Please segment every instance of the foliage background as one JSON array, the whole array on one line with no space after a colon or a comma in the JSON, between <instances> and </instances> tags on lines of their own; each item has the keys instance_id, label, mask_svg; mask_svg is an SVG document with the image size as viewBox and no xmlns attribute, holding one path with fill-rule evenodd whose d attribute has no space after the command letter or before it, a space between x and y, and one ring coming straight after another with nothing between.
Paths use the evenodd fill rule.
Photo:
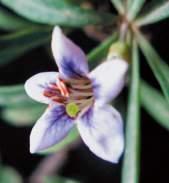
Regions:
<instances>
[{"instance_id":1,"label":"foliage background","mask_svg":"<svg viewBox=\"0 0 169 183\"><path fill-rule=\"evenodd\" d=\"M141 167L140 182L146 183L151 182L167 182L169 179L168 173L169 165L169 138L168 131L159 124L149 115L145 109L141 108L141 125L140 129L141 133L141 142L140 163ZM27 127L18 124L10 125L8 117L10 117L8 112L4 120L4 106L2 106L1 111L0 136L0 150L1 164L0 173L4 166L9 166L17 170L25 182L28 181L35 171L40 163L44 161L47 157L42 155L31 155L29 152L29 136L31 129L31 125ZM72 178L81 182L108 182L106 183L113 182L117 183L121 181L122 164L122 158L119 164L113 165L97 158L91 153L89 151L83 143L82 143L68 151L67 157L62 166L58 171L54 170L54 175L58 174L64 177ZM17 44L10 41L4 41L1 38L0 43L0 47L2 51L6 47L8 52L4 53L0 52L0 86L24 83L27 78L38 72L56 70L56 67L52 57L50 57L50 40L45 45L41 45L30 51L25 53L21 56L14 59L8 64L3 64L4 58L11 55L10 47L14 45L15 49ZM169 26L168 19L142 28L142 32L146 34L151 43L165 61L169 61L169 33L168 35ZM100 38L93 37L88 31L84 31L80 28L69 28L71 31L68 36L72 39L87 53L100 44ZM154 76L143 55L140 54L141 77L143 78L154 87L161 92L160 87ZM115 14L116 10L108 0L103 2L96 0L91 2L96 10L107 8L111 13ZM116 100L117 107L121 110L121 106L125 107L127 102L128 91L127 86L120 98L120 102ZM101 30L102 35L109 35L111 31L109 27ZM0 33L2 37L11 31L5 29L1 29ZM23 111L16 112L17 116L22 119ZM7 97L6 101L6 105L10 104L10 101ZM4 100L7 96L0 93ZM0 4L0 7L6 9L4 5ZM27 44L27 42L20 44L23 46ZM8 171L7 176L12 175ZM20 30L15 30L16 34ZM2 179L0 182L5 183L10 181L2 182ZM59 180L52 182L61 182ZM155 101L152 99L151 104ZM36 116L40 115L40 111ZM50 33L47 34L50 38ZM147 4L143 6L146 8ZM123 101L121 105L121 100Z\"/></svg>"}]
</instances>

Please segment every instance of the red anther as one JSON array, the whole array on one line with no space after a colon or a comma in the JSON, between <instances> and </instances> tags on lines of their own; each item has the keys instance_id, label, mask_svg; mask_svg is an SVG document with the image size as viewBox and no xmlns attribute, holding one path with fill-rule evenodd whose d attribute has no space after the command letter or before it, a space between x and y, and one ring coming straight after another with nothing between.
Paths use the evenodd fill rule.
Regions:
<instances>
[{"instance_id":1,"label":"red anther","mask_svg":"<svg viewBox=\"0 0 169 183\"><path fill-rule=\"evenodd\" d=\"M69 97L69 92L64 82L60 80L57 82L57 85L62 95L62 96Z\"/></svg>"},{"instance_id":2,"label":"red anther","mask_svg":"<svg viewBox=\"0 0 169 183\"><path fill-rule=\"evenodd\" d=\"M54 92L53 92L49 90L45 90L43 94L45 97L49 97L49 98L55 95Z\"/></svg>"},{"instance_id":3,"label":"red anther","mask_svg":"<svg viewBox=\"0 0 169 183\"><path fill-rule=\"evenodd\" d=\"M62 104L66 101L65 100L64 98L55 96L56 97L52 97L52 100L55 102Z\"/></svg>"}]
</instances>

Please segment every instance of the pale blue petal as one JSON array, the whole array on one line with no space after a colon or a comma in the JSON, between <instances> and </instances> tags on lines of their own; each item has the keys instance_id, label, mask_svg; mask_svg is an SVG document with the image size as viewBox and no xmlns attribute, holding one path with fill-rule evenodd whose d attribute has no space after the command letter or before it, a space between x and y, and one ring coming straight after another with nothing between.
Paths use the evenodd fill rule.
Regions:
<instances>
[{"instance_id":1,"label":"pale blue petal","mask_svg":"<svg viewBox=\"0 0 169 183\"><path fill-rule=\"evenodd\" d=\"M95 107L87 112L82 118L77 121L77 125L81 136L84 142L95 155L105 160L113 163L117 163L123 151L124 146L123 129L122 119L119 113L112 106L108 105L101 106L97 105L95 105Z\"/></svg>"},{"instance_id":2,"label":"pale blue petal","mask_svg":"<svg viewBox=\"0 0 169 183\"><path fill-rule=\"evenodd\" d=\"M128 65L127 62L121 59L117 58L113 58L111 61L107 61L98 66L96 69L91 72L89 76L91 79L93 83L93 86L95 98L103 102L104 103L110 102L113 99L120 93L123 88L125 84L126 77L126 73L128 69Z\"/></svg>"},{"instance_id":3,"label":"pale blue petal","mask_svg":"<svg viewBox=\"0 0 169 183\"><path fill-rule=\"evenodd\" d=\"M86 75L88 72L89 71L87 62L86 57L83 51L74 43L62 33L61 29L57 26L56 26L53 31L52 38L52 43L51 43L53 55L58 66L59 70L60 73L62 77L67 78L74 77L78 77L82 75Z\"/></svg>"},{"instance_id":4,"label":"pale blue petal","mask_svg":"<svg viewBox=\"0 0 169 183\"><path fill-rule=\"evenodd\" d=\"M33 128L31 132L30 139L30 152L33 153L38 152L50 147L59 142L65 137L73 126L74 124L73 120L68 117L65 112L64 107L65 106L59 105L61 106L54 105L53 106L49 106L49 107L37 122Z\"/></svg>"},{"instance_id":5,"label":"pale blue petal","mask_svg":"<svg viewBox=\"0 0 169 183\"><path fill-rule=\"evenodd\" d=\"M33 99L39 102L46 103L46 104L50 103L50 99L44 96L44 91L50 84L55 83L56 83L58 77L58 73L56 72L42 72L44 73L39 73L33 76L26 81L25 86L26 93Z\"/></svg>"}]
</instances>

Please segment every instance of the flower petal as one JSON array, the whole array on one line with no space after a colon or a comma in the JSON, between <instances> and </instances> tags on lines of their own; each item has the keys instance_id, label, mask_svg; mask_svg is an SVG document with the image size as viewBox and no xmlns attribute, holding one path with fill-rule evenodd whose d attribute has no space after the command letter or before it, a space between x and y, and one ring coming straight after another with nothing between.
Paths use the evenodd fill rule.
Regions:
<instances>
[{"instance_id":1,"label":"flower petal","mask_svg":"<svg viewBox=\"0 0 169 183\"><path fill-rule=\"evenodd\" d=\"M125 84L125 76L128 68L128 64L124 60L117 58L113 58L113 60L105 62L97 67L96 69L91 72L89 76L92 80L93 84L95 98L98 99L99 99L106 103L109 102L117 96L121 91Z\"/></svg>"},{"instance_id":2,"label":"flower petal","mask_svg":"<svg viewBox=\"0 0 169 183\"><path fill-rule=\"evenodd\" d=\"M46 149L62 140L68 133L71 128L72 128L74 124L72 120L65 114L64 106L60 105L61 106L55 106L57 105L53 106L50 106L41 117L37 122L33 128L31 132L30 139L30 152L33 153Z\"/></svg>"},{"instance_id":3,"label":"flower petal","mask_svg":"<svg viewBox=\"0 0 169 183\"><path fill-rule=\"evenodd\" d=\"M78 128L81 136L83 140L92 152L99 157L110 162L117 163L123 151L124 146L123 129L122 120L120 115L114 108L107 104L108 105L101 106L97 106L97 105L91 110L80 120L77 123Z\"/></svg>"},{"instance_id":4,"label":"flower petal","mask_svg":"<svg viewBox=\"0 0 169 183\"><path fill-rule=\"evenodd\" d=\"M50 101L50 99L44 96L43 93L45 89L46 88L52 83L56 83L56 81L58 77L58 73L56 72L42 72L44 73L39 73L33 76L26 81L25 85L25 89L28 95L35 100L40 102L48 104Z\"/></svg>"},{"instance_id":5,"label":"flower petal","mask_svg":"<svg viewBox=\"0 0 169 183\"><path fill-rule=\"evenodd\" d=\"M62 33L61 29L57 26L56 26L53 31L52 38L52 45L51 43L53 55L55 59L62 77L67 78L73 77L77 77L80 75L86 75L88 72L89 71L88 66L84 52L76 45Z\"/></svg>"}]
</instances>

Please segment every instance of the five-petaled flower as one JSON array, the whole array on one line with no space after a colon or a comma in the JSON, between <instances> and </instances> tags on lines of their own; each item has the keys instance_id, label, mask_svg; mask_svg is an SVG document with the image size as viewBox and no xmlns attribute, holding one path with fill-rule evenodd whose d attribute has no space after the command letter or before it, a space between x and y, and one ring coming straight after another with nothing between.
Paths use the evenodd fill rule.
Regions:
<instances>
[{"instance_id":1,"label":"five-petaled flower","mask_svg":"<svg viewBox=\"0 0 169 183\"><path fill-rule=\"evenodd\" d=\"M103 63L91 72L89 72L87 61L84 52L76 45L64 35L59 27L55 27L52 36L52 49L55 60L58 66L59 72L44 72L35 75L26 81L25 88L28 95L37 101L48 104L49 106L37 122L33 128L30 137L30 152L33 153L43 150L61 141L68 133L75 124L76 124L82 139L92 152L99 157L110 162L117 162L124 148L123 125L121 116L118 111L109 104L108 103L117 96L123 87L125 82L125 76L128 66L127 62L117 56Z\"/></svg>"}]
</instances>

